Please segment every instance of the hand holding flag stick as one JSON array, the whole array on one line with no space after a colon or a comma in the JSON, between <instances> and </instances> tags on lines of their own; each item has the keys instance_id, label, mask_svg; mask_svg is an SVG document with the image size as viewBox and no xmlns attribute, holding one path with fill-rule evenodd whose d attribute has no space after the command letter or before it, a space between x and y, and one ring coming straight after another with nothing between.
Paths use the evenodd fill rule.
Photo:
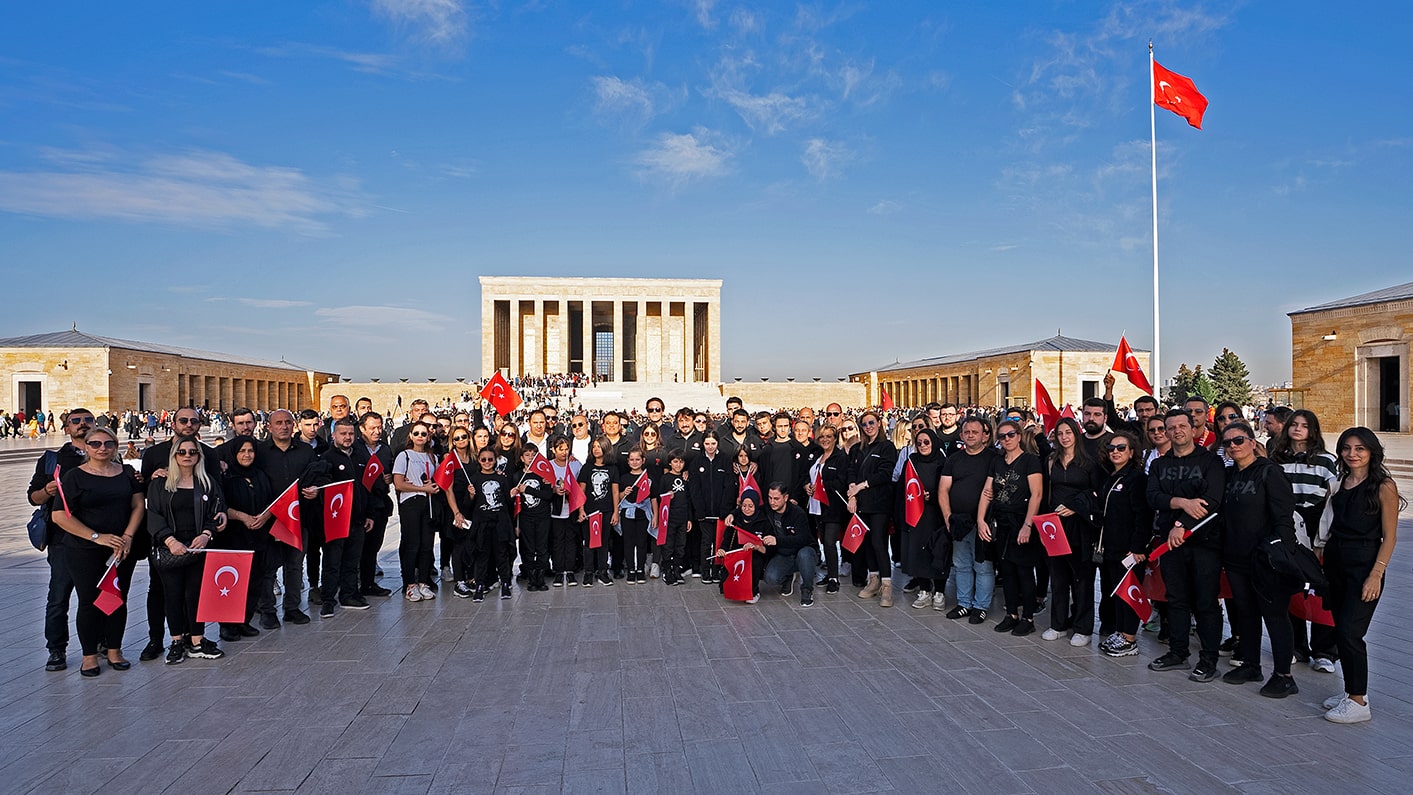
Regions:
<instances>
[{"instance_id":1,"label":"hand holding flag stick","mask_svg":"<svg viewBox=\"0 0 1413 795\"><path fill-rule=\"evenodd\" d=\"M1191 538L1191 535L1218 515L1217 513L1212 513L1190 528L1183 528L1183 539ZM1155 561L1172 549L1169 542L1165 541L1154 548L1148 557L1148 561Z\"/></svg>"}]
</instances>

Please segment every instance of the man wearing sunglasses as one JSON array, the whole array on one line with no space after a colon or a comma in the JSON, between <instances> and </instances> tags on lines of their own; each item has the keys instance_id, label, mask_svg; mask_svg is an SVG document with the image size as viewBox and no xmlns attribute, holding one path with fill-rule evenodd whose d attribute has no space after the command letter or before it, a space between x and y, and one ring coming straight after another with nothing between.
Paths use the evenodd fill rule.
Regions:
<instances>
[{"instance_id":1,"label":"man wearing sunglasses","mask_svg":"<svg viewBox=\"0 0 1413 795\"><path fill-rule=\"evenodd\" d=\"M49 656L45 666L46 671L61 671L66 669L66 649L69 636L68 610L74 583L64 552L65 545L52 543L61 531L51 520L58 485L54 476L56 465L60 474L78 467L86 460L84 441L95 422L95 415L86 408L70 410L63 428L70 438L58 451L47 452L40 456L27 491L28 502L33 506L43 508L43 516L48 528L46 532L46 552L50 573L45 613L45 638Z\"/></svg>"},{"instance_id":2,"label":"man wearing sunglasses","mask_svg":"<svg viewBox=\"0 0 1413 795\"><path fill-rule=\"evenodd\" d=\"M267 475L274 494L279 495L293 483L302 480L316 459L314 448L294 441L295 417L288 409L278 409L271 413L268 422L268 437L257 446L255 466ZM274 585L277 574L282 572L284 587L283 601L285 621L296 624L307 624L311 619L300 610L304 580L304 552L279 541L271 541L257 608L261 614L261 626L265 629L278 629L281 623L275 611ZM322 517L322 505L317 503L319 493L316 487L301 483L301 516L317 513Z\"/></svg>"},{"instance_id":3,"label":"man wearing sunglasses","mask_svg":"<svg viewBox=\"0 0 1413 795\"><path fill-rule=\"evenodd\" d=\"M577 413L570 420L569 427L572 435L571 440L571 457L581 462L590 462L589 453L590 443L592 439L590 421L584 413Z\"/></svg>"}]
</instances>

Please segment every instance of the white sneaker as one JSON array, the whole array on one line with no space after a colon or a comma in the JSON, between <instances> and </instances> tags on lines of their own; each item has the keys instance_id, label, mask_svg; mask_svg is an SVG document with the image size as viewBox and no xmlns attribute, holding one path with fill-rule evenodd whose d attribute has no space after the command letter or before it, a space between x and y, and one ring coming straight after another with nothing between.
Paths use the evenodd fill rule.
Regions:
<instances>
[{"instance_id":1,"label":"white sneaker","mask_svg":"<svg viewBox=\"0 0 1413 795\"><path fill-rule=\"evenodd\" d=\"M684 578L695 576L699 578L701 573L695 573L691 568L687 568L680 574Z\"/></svg>"},{"instance_id":2,"label":"white sneaker","mask_svg":"<svg viewBox=\"0 0 1413 795\"><path fill-rule=\"evenodd\" d=\"M920 590L917 597L911 606L916 609L925 609L932 605L932 593L924 590Z\"/></svg>"},{"instance_id":3,"label":"white sneaker","mask_svg":"<svg viewBox=\"0 0 1413 795\"><path fill-rule=\"evenodd\" d=\"M1367 704L1361 705L1346 696L1332 709L1325 714L1325 719L1331 722L1343 724L1350 724L1369 721L1371 717L1371 711Z\"/></svg>"},{"instance_id":4,"label":"white sneaker","mask_svg":"<svg viewBox=\"0 0 1413 795\"><path fill-rule=\"evenodd\" d=\"M660 575L660 569L659 564L653 563L650 568L649 575L649 579L659 579Z\"/></svg>"},{"instance_id":5,"label":"white sneaker","mask_svg":"<svg viewBox=\"0 0 1413 795\"><path fill-rule=\"evenodd\" d=\"M759 602L760 598L760 594L754 594L753 597L745 602L747 604L755 604Z\"/></svg>"},{"instance_id":6,"label":"white sneaker","mask_svg":"<svg viewBox=\"0 0 1413 795\"><path fill-rule=\"evenodd\" d=\"M1041 634L1041 638L1046 641L1054 641L1060 639L1063 635L1052 628L1051 629L1047 629Z\"/></svg>"},{"instance_id":7,"label":"white sneaker","mask_svg":"<svg viewBox=\"0 0 1413 795\"><path fill-rule=\"evenodd\" d=\"M1330 710L1336 707L1341 702L1347 698L1347 695L1340 693L1326 699L1321 705L1323 709ZM1366 706L1372 701L1367 694L1365 697Z\"/></svg>"},{"instance_id":8,"label":"white sneaker","mask_svg":"<svg viewBox=\"0 0 1413 795\"><path fill-rule=\"evenodd\" d=\"M1314 671L1326 673L1335 673L1335 666L1333 661L1327 658L1321 657L1316 657L1310 661L1310 666Z\"/></svg>"},{"instance_id":9,"label":"white sneaker","mask_svg":"<svg viewBox=\"0 0 1413 795\"><path fill-rule=\"evenodd\" d=\"M945 611L945 596L944 592L935 592L932 597L932 606L935 611Z\"/></svg>"},{"instance_id":10,"label":"white sneaker","mask_svg":"<svg viewBox=\"0 0 1413 795\"><path fill-rule=\"evenodd\" d=\"M1077 633L1070 638L1070 645L1074 647L1085 647L1089 645L1091 641L1091 636L1087 634L1079 634Z\"/></svg>"},{"instance_id":11,"label":"white sneaker","mask_svg":"<svg viewBox=\"0 0 1413 795\"><path fill-rule=\"evenodd\" d=\"M436 593L427 584L419 584L417 587L422 600L434 600L436 597Z\"/></svg>"},{"instance_id":12,"label":"white sneaker","mask_svg":"<svg viewBox=\"0 0 1413 795\"><path fill-rule=\"evenodd\" d=\"M407 585L405 592L405 599L410 602L417 602L422 600L420 589L417 585Z\"/></svg>"}]
</instances>

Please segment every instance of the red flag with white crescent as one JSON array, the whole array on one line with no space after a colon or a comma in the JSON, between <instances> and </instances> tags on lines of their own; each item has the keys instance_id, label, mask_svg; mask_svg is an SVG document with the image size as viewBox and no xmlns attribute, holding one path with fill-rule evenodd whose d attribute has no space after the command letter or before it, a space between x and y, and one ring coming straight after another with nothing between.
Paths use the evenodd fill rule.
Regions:
<instances>
[{"instance_id":1,"label":"red flag with white crescent","mask_svg":"<svg viewBox=\"0 0 1413 795\"><path fill-rule=\"evenodd\" d=\"M756 481L751 473L747 473L739 476L738 497L738 501L745 490L750 489L754 490L758 494L762 493Z\"/></svg>"},{"instance_id":2,"label":"red flag with white crescent","mask_svg":"<svg viewBox=\"0 0 1413 795\"><path fill-rule=\"evenodd\" d=\"M1152 615L1152 607L1136 574L1137 566L1128 570L1118 585L1114 594L1130 606L1141 621L1145 621Z\"/></svg>"},{"instance_id":3,"label":"red flag with white crescent","mask_svg":"<svg viewBox=\"0 0 1413 795\"><path fill-rule=\"evenodd\" d=\"M115 556L110 563L99 583L99 593L94 602L95 606L106 615L112 615L124 602L118 579L117 568L117 560Z\"/></svg>"},{"instance_id":4,"label":"red flag with white crescent","mask_svg":"<svg viewBox=\"0 0 1413 795\"><path fill-rule=\"evenodd\" d=\"M743 545L750 544L763 550L765 546L763 539L759 536L748 530L742 527L736 526L737 542Z\"/></svg>"},{"instance_id":5,"label":"red flag with white crescent","mask_svg":"<svg viewBox=\"0 0 1413 795\"><path fill-rule=\"evenodd\" d=\"M275 501L269 509L273 517L273 521L270 526L271 537L297 549L302 550L302 527L300 515L300 498L298 481L294 481Z\"/></svg>"},{"instance_id":6,"label":"red flag with white crescent","mask_svg":"<svg viewBox=\"0 0 1413 795\"><path fill-rule=\"evenodd\" d=\"M341 540L349 536L351 524L353 493L353 481L349 480L323 487L324 526L325 541Z\"/></svg>"},{"instance_id":7,"label":"red flag with white crescent","mask_svg":"<svg viewBox=\"0 0 1413 795\"><path fill-rule=\"evenodd\" d=\"M813 485L813 498L817 500L821 505L826 506L830 505L830 500L827 489L824 483L822 475L822 465L816 472Z\"/></svg>"},{"instance_id":8,"label":"red flag with white crescent","mask_svg":"<svg viewBox=\"0 0 1413 795\"><path fill-rule=\"evenodd\" d=\"M1124 336L1121 335L1121 339L1110 369L1119 372L1123 372L1132 385L1148 394L1153 394L1153 387L1143 372L1135 354Z\"/></svg>"},{"instance_id":9,"label":"red flag with white crescent","mask_svg":"<svg viewBox=\"0 0 1413 795\"><path fill-rule=\"evenodd\" d=\"M646 470L636 480L634 486L634 496L632 501L636 504L642 503L650 498L651 494L651 480Z\"/></svg>"},{"instance_id":10,"label":"red flag with white crescent","mask_svg":"<svg viewBox=\"0 0 1413 795\"><path fill-rule=\"evenodd\" d=\"M925 493L918 475L911 461L907 460L904 469L905 521L909 527L916 527L924 512Z\"/></svg>"},{"instance_id":11,"label":"red flag with white crescent","mask_svg":"<svg viewBox=\"0 0 1413 795\"><path fill-rule=\"evenodd\" d=\"M480 392L481 397L490 403L498 414L505 415L513 411L521 405L521 398L500 371L496 371Z\"/></svg>"},{"instance_id":12,"label":"red flag with white crescent","mask_svg":"<svg viewBox=\"0 0 1413 795\"><path fill-rule=\"evenodd\" d=\"M1202 118L1208 105L1208 99L1200 93L1191 79L1166 69L1154 61L1153 66L1153 89L1154 103L1183 117L1195 128L1201 129Z\"/></svg>"},{"instance_id":13,"label":"red flag with white crescent","mask_svg":"<svg viewBox=\"0 0 1413 795\"><path fill-rule=\"evenodd\" d=\"M843 536L840 541L841 546L851 553L856 553L861 546L866 535L869 531L868 526L855 514L850 520Z\"/></svg>"},{"instance_id":14,"label":"red flag with white crescent","mask_svg":"<svg viewBox=\"0 0 1413 795\"><path fill-rule=\"evenodd\" d=\"M1058 422L1060 414L1047 390L1038 377L1035 381L1035 403L1036 413L1040 416L1046 433L1052 431Z\"/></svg>"},{"instance_id":15,"label":"red flag with white crescent","mask_svg":"<svg viewBox=\"0 0 1413 795\"><path fill-rule=\"evenodd\" d=\"M537 475L549 485L555 485L558 479L552 464L543 454L537 451L529 469ZM566 463L566 472L570 471Z\"/></svg>"},{"instance_id":16,"label":"red flag with white crescent","mask_svg":"<svg viewBox=\"0 0 1413 795\"><path fill-rule=\"evenodd\" d=\"M456 472L462 465L457 455L453 452L447 452L432 475L432 480L444 491L450 490L454 482Z\"/></svg>"},{"instance_id":17,"label":"red flag with white crescent","mask_svg":"<svg viewBox=\"0 0 1413 795\"><path fill-rule=\"evenodd\" d=\"M673 497L673 493L669 492L660 496L657 517L656 540L657 546L665 545L667 540L667 533L669 510Z\"/></svg>"},{"instance_id":18,"label":"red flag with white crescent","mask_svg":"<svg viewBox=\"0 0 1413 795\"><path fill-rule=\"evenodd\" d=\"M593 549L597 549L602 547L603 516L601 511L596 511L588 515L588 523L589 535L588 548Z\"/></svg>"},{"instance_id":19,"label":"red flag with white crescent","mask_svg":"<svg viewBox=\"0 0 1413 795\"><path fill-rule=\"evenodd\" d=\"M253 552L242 550L208 550L206 555L196 618L197 622L241 623L245 621L248 591Z\"/></svg>"},{"instance_id":20,"label":"red flag with white crescent","mask_svg":"<svg viewBox=\"0 0 1413 795\"><path fill-rule=\"evenodd\" d=\"M363 473L361 478L361 482L365 490L372 491L375 485L381 478L384 473L384 468L379 458L375 455L370 455L369 461L365 464Z\"/></svg>"},{"instance_id":21,"label":"red flag with white crescent","mask_svg":"<svg viewBox=\"0 0 1413 795\"><path fill-rule=\"evenodd\" d=\"M566 465L564 487L566 491L566 497L570 511L577 511L587 503L587 496L570 467Z\"/></svg>"},{"instance_id":22,"label":"red flag with white crescent","mask_svg":"<svg viewBox=\"0 0 1413 795\"><path fill-rule=\"evenodd\" d=\"M728 552L721 560L726 572L725 578L722 584L723 594L726 599L736 601L749 602L753 597L752 551L744 548Z\"/></svg>"},{"instance_id":23,"label":"red flag with white crescent","mask_svg":"<svg viewBox=\"0 0 1413 795\"><path fill-rule=\"evenodd\" d=\"M1072 553L1060 516L1054 513L1048 513L1035 516L1032 523L1033 530L1037 533L1049 556L1060 556Z\"/></svg>"}]
</instances>

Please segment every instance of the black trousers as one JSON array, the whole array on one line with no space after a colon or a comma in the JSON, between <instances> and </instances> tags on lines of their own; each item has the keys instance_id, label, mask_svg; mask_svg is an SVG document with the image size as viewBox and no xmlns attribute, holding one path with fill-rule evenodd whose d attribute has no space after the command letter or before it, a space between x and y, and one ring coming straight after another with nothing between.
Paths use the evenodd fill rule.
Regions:
<instances>
[{"instance_id":1,"label":"black trousers","mask_svg":"<svg viewBox=\"0 0 1413 795\"><path fill-rule=\"evenodd\" d=\"M69 548L64 545L50 543L46 550L47 561L50 569L50 574L45 613L45 637L47 649L51 652L65 652L69 639L69 614L70 598L74 590L74 581L66 556Z\"/></svg>"},{"instance_id":2,"label":"black trousers","mask_svg":"<svg viewBox=\"0 0 1413 795\"><path fill-rule=\"evenodd\" d=\"M621 560L626 571L643 571L646 566L646 555L649 543L648 528L648 520L646 516L629 517L625 515L621 517L620 524L623 531L622 544L625 553Z\"/></svg>"},{"instance_id":3,"label":"black trousers","mask_svg":"<svg viewBox=\"0 0 1413 795\"><path fill-rule=\"evenodd\" d=\"M197 607L204 570L204 559L183 566L158 570L158 574L163 581L168 628L172 638L184 636L198 637L204 635L205 623L196 621Z\"/></svg>"},{"instance_id":4,"label":"black trousers","mask_svg":"<svg viewBox=\"0 0 1413 795\"><path fill-rule=\"evenodd\" d=\"M870 573L878 573L882 577L891 578L890 538L888 534L889 518L888 513L871 513L869 514L859 514L859 518L869 529L865 542L868 547L860 549L860 553L868 552L870 556L866 564Z\"/></svg>"},{"instance_id":5,"label":"black trousers","mask_svg":"<svg viewBox=\"0 0 1413 795\"><path fill-rule=\"evenodd\" d=\"M1050 606L1051 628L1057 631L1073 630L1077 634L1092 635L1094 631L1094 600L1096 567L1091 558L1087 545L1080 544L1080 552L1048 558L1048 568L1052 590L1052 600Z\"/></svg>"},{"instance_id":6,"label":"black trousers","mask_svg":"<svg viewBox=\"0 0 1413 795\"><path fill-rule=\"evenodd\" d=\"M1368 656L1365 638L1379 600L1367 602L1362 599L1363 584L1372 570L1379 547L1379 542L1346 542L1334 537L1325 548L1324 568L1330 585L1324 603L1334 616L1336 638L1344 676L1346 693L1353 695L1368 695Z\"/></svg>"},{"instance_id":7,"label":"black trousers","mask_svg":"<svg viewBox=\"0 0 1413 795\"><path fill-rule=\"evenodd\" d=\"M1241 623L1232 629L1239 640L1236 657L1245 664L1259 667L1262 622L1270 636L1274 673L1290 675L1293 650L1293 640L1289 618L1289 604L1294 588L1287 585L1271 570L1258 566L1244 572L1229 567L1226 571L1232 594L1232 601L1238 603L1234 618Z\"/></svg>"},{"instance_id":8,"label":"black trousers","mask_svg":"<svg viewBox=\"0 0 1413 795\"><path fill-rule=\"evenodd\" d=\"M304 528L305 559L306 571L311 591L319 590L322 597L321 581L322 561L322 553L324 545L322 527L316 526L308 526Z\"/></svg>"},{"instance_id":9,"label":"black trousers","mask_svg":"<svg viewBox=\"0 0 1413 795\"><path fill-rule=\"evenodd\" d=\"M1190 655L1189 626L1195 617L1200 646L1199 657L1204 660L1214 661L1218 658L1222 631L1222 614L1218 595L1220 590L1221 560L1220 550L1203 546L1186 544L1165 554L1160 560L1161 570L1167 593L1170 628L1169 637L1169 651L1184 658Z\"/></svg>"},{"instance_id":10,"label":"black trousers","mask_svg":"<svg viewBox=\"0 0 1413 795\"><path fill-rule=\"evenodd\" d=\"M513 533L508 531L508 523L504 528L497 524L473 525L469 543L474 544L476 549L474 570L477 583L483 585L498 577L503 586L513 584L512 567L516 554L516 545Z\"/></svg>"},{"instance_id":11,"label":"black trousers","mask_svg":"<svg viewBox=\"0 0 1413 795\"><path fill-rule=\"evenodd\" d=\"M470 541L471 531L454 528L456 533L454 551L451 563L454 579L458 582L469 582L474 580L476 552L475 546Z\"/></svg>"},{"instance_id":12,"label":"black trousers","mask_svg":"<svg viewBox=\"0 0 1413 795\"><path fill-rule=\"evenodd\" d=\"M434 526L430 511L430 504L427 497L418 495L399 503L401 539L399 546L399 556L403 585L418 584L432 584L435 575L433 563Z\"/></svg>"},{"instance_id":13,"label":"black trousers","mask_svg":"<svg viewBox=\"0 0 1413 795\"><path fill-rule=\"evenodd\" d=\"M595 572L606 573L608 569L608 536L612 535L613 531L606 523L603 527L600 538L601 546L597 548L590 548L590 533L589 522L580 523L581 537L581 553L585 578L592 576Z\"/></svg>"},{"instance_id":14,"label":"black trousers","mask_svg":"<svg viewBox=\"0 0 1413 795\"><path fill-rule=\"evenodd\" d=\"M1335 660L1339 658L1336 633L1334 627L1306 621L1291 614L1290 619L1294 648L1306 656Z\"/></svg>"},{"instance_id":15,"label":"black trousers","mask_svg":"<svg viewBox=\"0 0 1413 795\"><path fill-rule=\"evenodd\" d=\"M550 561L554 573L563 574L574 572L578 556L579 534L576 524L571 518L561 518L551 517L549 521Z\"/></svg>"},{"instance_id":16,"label":"black trousers","mask_svg":"<svg viewBox=\"0 0 1413 795\"><path fill-rule=\"evenodd\" d=\"M550 530L550 518L546 515L533 515L522 512L519 518L520 535L519 543L522 560L522 570L527 573L538 573L542 576L550 572L549 546Z\"/></svg>"},{"instance_id":17,"label":"black trousers","mask_svg":"<svg viewBox=\"0 0 1413 795\"><path fill-rule=\"evenodd\" d=\"M998 566L1003 574L1002 584L1007 613L1029 620L1033 618L1036 605L1035 565L1031 563L1018 564L1003 557Z\"/></svg>"},{"instance_id":18,"label":"black trousers","mask_svg":"<svg viewBox=\"0 0 1413 795\"><path fill-rule=\"evenodd\" d=\"M817 531L822 543L826 575L830 579L837 580L839 576L840 550L839 543L844 526L842 522L830 521L820 521L817 525Z\"/></svg>"},{"instance_id":19,"label":"black trousers","mask_svg":"<svg viewBox=\"0 0 1413 795\"><path fill-rule=\"evenodd\" d=\"M360 587L364 589L374 586L377 567L377 558L385 539L385 535L389 517L375 517L372 528L366 531L363 545L360 555Z\"/></svg>"},{"instance_id":20,"label":"black trousers","mask_svg":"<svg viewBox=\"0 0 1413 795\"><path fill-rule=\"evenodd\" d=\"M115 610L112 615L106 615L94 605L99 593L99 583L106 571L106 563L112 552L106 548L89 550L69 547L65 553L78 598L76 617L77 634L84 655L95 655L100 643L109 649L121 649L127 618L127 605L132 575L137 559L131 555L118 565L119 588L124 598L124 604ZM158 632L163 629L159 623Z\"/></svg>"},{"instance_id":21,"label":"black trousers","mask_svg":"<svg viewBox=\"0 0 1413 795\"><path fill-rule=\"evenodd\" d=\"M325 542L324 549L320 595L322 600L327 602L332 599L349 599L362 596L359 581L359 574L366 531L360 522L359 525L350 527L349 537Z\"/></svg>"},{"instance_id":22,"label":"black trousers","mask_svg":"<svg viewBox=\"0 0 1413 795\"><path fill-rule=\"evenodd\" d=\"M672 570L680 572L686 563L685 557L687 532L686 521L669 520L667 530L666 544L659 548L663 555L662 567L666 570L669 566Z\"/></svg>"},{"instance_id":23,"label":"black trousers","mask_svg":"<svg viewBox=\"0 0 1413 795\"><path fill-rule=\"evenodd\" d=\"M1102 596L1099 607L1100 634L1105 636L1116 631L1132 636L1136 635L1141 621L1146 620L1149 616L1140 616L1124 601L1113 593L1125 575L1127 570L1121 561L1105 561L1101 567L1101 590ZM1145 564L1140 564L1135 567L1135 574L1141 584L1146 568Z\"/></svg>"}]
</instances>

